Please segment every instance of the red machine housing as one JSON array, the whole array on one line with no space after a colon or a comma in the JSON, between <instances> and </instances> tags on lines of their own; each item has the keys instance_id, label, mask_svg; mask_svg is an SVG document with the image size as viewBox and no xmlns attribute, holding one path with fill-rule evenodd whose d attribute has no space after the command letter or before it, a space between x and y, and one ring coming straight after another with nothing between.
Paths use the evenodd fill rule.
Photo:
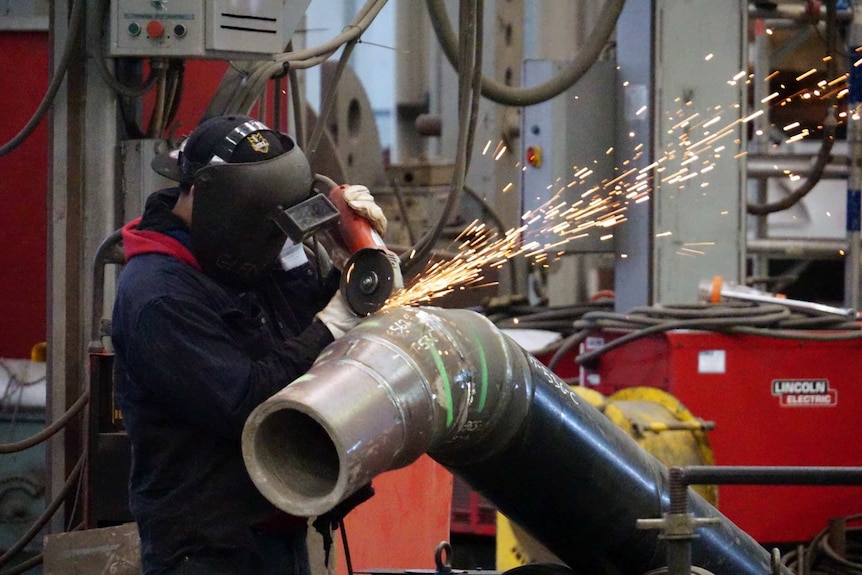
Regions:
<instances>
[{"instance_id":1,"label":"red machine housing","mask_svg":"<svg viewBox=\"0 0 862 575\"><path fill-rule=\"evenodd\" d=\"M796 466L862 466L862 442L858 437L860 412L862 408L862 341L808 341L687 331L675 331L630 342L600 356L597 365L579 369L572 356L561 361L556 372L561 377L580 375L582 384L606 395L631 386L650 386L660 388L677 397L696 417L716 423L709 436L717 465ZM808 542L828 525L829 519L862 513L862 487L748 486L719 486L718 509L761 543ZM589 338L582 346L581 352L599 347L620 335L608 333Z\"/></svg>"}]
</instances>

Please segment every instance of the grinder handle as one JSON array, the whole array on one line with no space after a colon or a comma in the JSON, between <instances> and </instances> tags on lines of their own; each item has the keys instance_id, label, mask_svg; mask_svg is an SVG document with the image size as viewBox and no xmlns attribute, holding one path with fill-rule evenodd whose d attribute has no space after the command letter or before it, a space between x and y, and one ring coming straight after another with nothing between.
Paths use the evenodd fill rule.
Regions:
<instances>
[{"instance_id":1,"label":"grinder handle","mask_svg":"<svg viewBox=\"0 0 862 575\"><path fill-rule=\"evenodd\" d=\"M385 243L373 228L369 221L351 208L344 197L344 193L347 187L345 184L331 189L328 196L337 209L340 215L337 227L342 242L351 254L355 253L364 248L385 248Z\"/></svg>"}]
</instances>

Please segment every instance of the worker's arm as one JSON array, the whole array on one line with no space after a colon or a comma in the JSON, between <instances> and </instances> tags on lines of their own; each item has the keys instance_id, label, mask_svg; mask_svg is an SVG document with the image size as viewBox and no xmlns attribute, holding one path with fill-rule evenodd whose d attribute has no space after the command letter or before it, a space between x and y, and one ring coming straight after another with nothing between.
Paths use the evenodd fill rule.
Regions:
<instances>
[{"instance_id":1,"label":"worker's arm","mask_svg":"<svg viewBox=\"0 0 862 575\"><path fill-rule=\"evenodd\" d=\"M153 300L144 307L136 319L133 338L129 338L124 356L131 376L150 391L169 410L176 410L177 417L193 419L197 424L215 434L238 439L246 418L256 406L307 371L324 347L334 340L322 322L315 321L298 336L283 343L274 342L267 325L262 325L263 316L252 319L239 310L215 311L210 302L186 297L164 297Z\"/></svg>"}]
</instances>

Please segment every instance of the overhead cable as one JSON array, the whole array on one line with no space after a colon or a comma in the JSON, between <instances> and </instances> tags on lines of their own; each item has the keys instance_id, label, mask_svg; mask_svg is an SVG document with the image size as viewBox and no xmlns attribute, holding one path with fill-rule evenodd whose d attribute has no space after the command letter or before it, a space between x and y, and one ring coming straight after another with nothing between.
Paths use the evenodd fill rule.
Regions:
<instances>
[{"instance_id":1,"label":"overhead cable","mask_svg":"<svg viewBox=\"0 0 862 575\"><path fill-rule=\"evenodd\" d=\"M356 44L358 39L354 39L347 43L344 47L335 70L328 89L324 97L319 116L310 135L306 144L305 151L310 163L315 154L329 116L335 107L338 85L351 54Z\"/></svg>"},{"instance_id":2,"label":"overhead cable","mask_svg":"<svg viewBox=\"0 0 862 575\"><path fill-rule=\"evenodd\" d=\"M84 0L74 0L70 13L66 40L61 57L47 90L42 100L34 113L19 133L6 143L0 146L0 158L16 148L31 135L51 107L68 70L72 52L77 42L83 19L86 4Z\"/></svg>"},{"instance_id":3,"label":"overhead cable","mask_svg":"<svg viewBox=\"0 0 862 575\"><path fill-rule=\"evenodd\" d=\"M306 69L321 64L335 54L339 48L358 41L361 36L386 4L386 0L368 0L345 28L342 33L316 47L302 50L288 50L274 56L272 60L254 62L246 72L242 82L237 84L237 91L223 109L222 113L247 113L264 91L269 80L274 76L295 70Z\"/></svg>"},{"instance_id":4,"label":"overhead cable","mask_svg":"<svg viewBox=\"0 0 862 575\"><path fill-rule=\"evenodd\" d=\"M546 101L562 93L575 84L599 58L616 26L617 22L626 0L606 0L595 26L573 61L557 75L545 82L536 86L525 88L508 86L492 78L483 76L481 80L481 95L497 103L512 106L529 106ZM426 0L427 6L433 29L447 59L457 69L458 42L447 15L444 0Z\"/></svg>"},{"instance_id":5,"label":"overhead cable","mask_svg":"<svg viewBox=\"0 0 862 575\"><path fill-rule=\"evenodd\" d=\"M460 5L459 30L460 45L458 51L459 56L458 75L459 96L458 101L458 124L459 128L452 182L445 206L435 226L424 235L410 252L402 254L402 272L406 275L419 273L427 263L438 240L451 216L459 205L462 190L464 189L476 124L481 78L484 0L461 0Z\"/></svg>"},{"instance_id":6,"label":"overhead cable","mask_svg":"<svg viewBox=\"0 0 862 575\"><path fill-rule=\"evenodd\" d=\"M822 142L814 163L804 183L790 194L776 202L761 204L747 204L747 212L752 215L763 216L789 209L801 201L821 180L824 172L831 159L831 153L835 139L837 123L835 115L835 107L836 97L834 93L830 98L827 111L827 115L823 123L824 130ZM827 78L833 78L838 74L834 55L837 39L837 29L836 0L827 0L826 36L827 50Z\"/></svg>"}]
</instances>

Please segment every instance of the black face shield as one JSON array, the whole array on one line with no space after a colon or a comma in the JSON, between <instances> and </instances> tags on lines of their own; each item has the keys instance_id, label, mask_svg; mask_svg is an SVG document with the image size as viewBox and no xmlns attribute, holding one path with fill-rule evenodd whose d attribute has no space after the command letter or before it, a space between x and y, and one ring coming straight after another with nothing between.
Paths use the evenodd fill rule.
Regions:
<instances>
[{"instance_id":1,"label":"black face shield","mask_svg":"<svg viewBox=\"0 0 862 575\"><path fill-rule=\"evenodd\" d=\"M194 198L191 228L192 251L206 273L219 280L232 285L246 286L255 282L267 268L275 262L287 236L275 223L279 212L308 198L311 192L311 171L305 155L287 135L279 134L285 153L263 161L244 163L220 163L206 166L196 172L193 180Z\"/></svg>"}]
</instances>

